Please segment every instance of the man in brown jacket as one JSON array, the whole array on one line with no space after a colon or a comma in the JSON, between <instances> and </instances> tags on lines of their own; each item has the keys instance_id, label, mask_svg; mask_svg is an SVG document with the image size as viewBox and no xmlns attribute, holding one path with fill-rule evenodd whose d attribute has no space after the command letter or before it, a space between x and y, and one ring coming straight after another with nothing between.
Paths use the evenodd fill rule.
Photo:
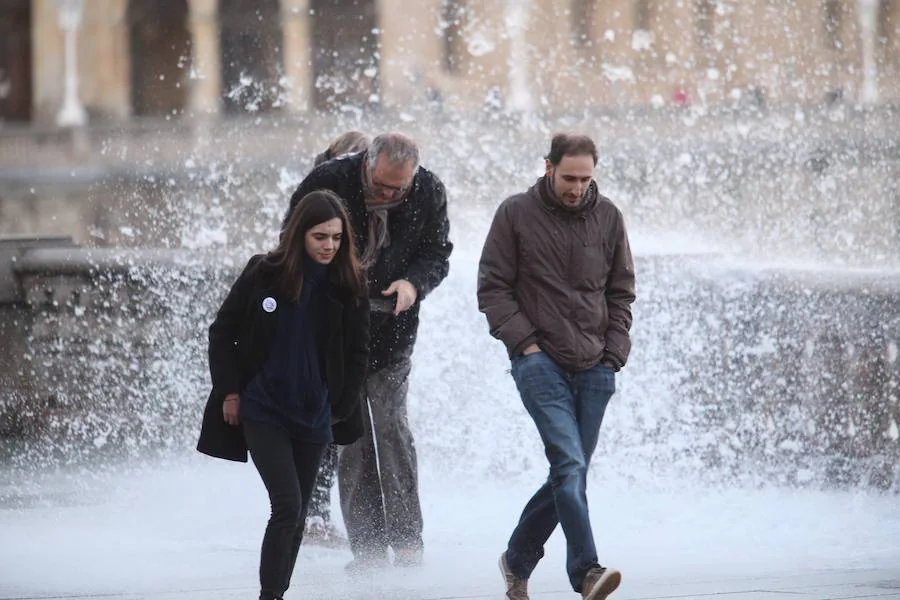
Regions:
<instances>
[{"instance_id":1,"label":"man in brown jacket","mask_svg":"<svg viewBox=\"0 0 900 600\"><path fill-rule=\"evenodd\" d=\"M586 473L608 402L615 390L615 373L625 365L630 349L631 305L634 300L634 267L622 213L599 192L592 176L598 159L595 143L587 136L559 134L554 136L546 162L546 174L526 192L507 198L497 210L479 262L478 291L479 309L486 314L491 334L505 343L511 358L511 371L524 405L538 428L550 465L549 479L528 502L500 560L509 600L527 600L527 580L544 553L544 545L559 522L567 541L567 571L572 588L586 599L603 600L619 586L621 573L599 565L589 518L586 491Z\"/></svg>"}]
</instances>

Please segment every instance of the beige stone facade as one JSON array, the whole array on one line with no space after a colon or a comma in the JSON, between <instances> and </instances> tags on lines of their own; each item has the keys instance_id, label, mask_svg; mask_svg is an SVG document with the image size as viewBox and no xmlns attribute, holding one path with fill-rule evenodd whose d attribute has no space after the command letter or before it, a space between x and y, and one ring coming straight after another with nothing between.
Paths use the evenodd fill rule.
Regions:
<instances>
[{"instance_id":1,"label":"beige stone facade","mask_svg":"<svg viewBox=\"0 0 900 600\"><path fill-rule=\"evenodd\" d=\"M892 103L900 99L900 0L532 0L358 0L354 2L327 0L85 0L76 36L78 96L90 120L117 121L143 116L220 115L274 111L303 112L319 109L362 110L375 106L426 106L451 110L493 109L568 112L686 104L709 106L756 103L813 105L840 98L853 103ZM65 96L65 47L56 0L21 0L3 3L0 15L0 91L0 120L53 124Z\"/></svg>"}]
</instances>

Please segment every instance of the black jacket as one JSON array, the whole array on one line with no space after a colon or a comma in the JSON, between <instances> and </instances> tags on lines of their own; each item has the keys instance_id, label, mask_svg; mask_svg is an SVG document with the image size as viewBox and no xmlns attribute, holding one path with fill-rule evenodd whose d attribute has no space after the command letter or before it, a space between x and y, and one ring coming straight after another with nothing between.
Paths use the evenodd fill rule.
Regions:
<instances>
[{"instance_id":1,"label":"black jacket","mask_svg":"<svg viewBox=\"0 0 900 600\"><path fill-rule=\"evenodd\" d=\"M417 289L417 303L396 317L387 312L373 312L371 318L371 340L370 369L374 371L397 362L411 353L417 334L419 304L449 273L449 259L453 246L449 239L449 227L445 187L434 174L420 166L415 174L410 192L402 205L389 211L389 225L390 245L381 250L378 261L368 272L370 297L382 299L381 293L395 280L406 279ZM362 254L368 238L368 221L362 183L362 167L366 154L362 152L331 160L316 167L301 183L292 196L284 222L286 224L296 204L308 193L320 189L332 190L345 201L355 236L357 250Z\"/></svg>"},{"instance_id":2,"label":"black jacket","mask_svg":"<svg viewBox=\"0 0 900 600\"><path fill-rule=\"evenodd\" d=\"M224 459L247 462L247 453L242 428L229 425L223 419L222 404L228 394L241 392L259 371L266 359L275 331L278 307L287 307L289 302L278 285L277 274L263 259L261 254L251 259L232 287L209 330L209 360L212 388L204 413L197 450L205 454ZM330 281L325 309L321 352L332 409L334 442L340 444L349 444L360 438L363 432L362 409L362 392L366 373L369 338L369 308L367 298L356 298ZM265 298L273 298L277 305L274 312L266 312L262 305Z\"/></svg>"}]
</instances>

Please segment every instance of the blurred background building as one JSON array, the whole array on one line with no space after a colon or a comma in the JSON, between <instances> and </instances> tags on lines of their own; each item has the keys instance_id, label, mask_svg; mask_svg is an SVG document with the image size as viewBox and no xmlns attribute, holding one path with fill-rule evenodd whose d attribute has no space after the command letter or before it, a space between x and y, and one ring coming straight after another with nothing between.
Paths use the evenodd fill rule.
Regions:
<instances>
[{"instance_id":1,"label":"blurred background building","mask_svg":"<svg viewBox=\"0 0 900 600\"><path fill-rule=\"evenodd\" d=\"M864 104L896 102L900 97L900 0L380 0L3 0L0 4L0 123L79 123L82 119L116 121L148 117L342 109L346 110L428 104L431 108L520 110L559 113L700 103L704 106L815 104L841 100Z\"/></svg>"},{"instance_id":2,"label":"blurred background building","mask_svg":"<svg viewBox=\"0 0 900 600\"><path fill-rule=\"evenodd\" d=\"M607 442L631 478L637 464L656 474L664 467L717 482L742 478L800 486L821 483L900 488L900 0L0 0L0 462L43 465L111 451L143 456L149 448L191 449L201 400L206 397L205 329L243 258L275 242L289 197L331 137L350 128L372 133L400 128L420 141L424 163L446 183L456 248L449 279L426 307L437 317L416 348L427 375L414 380L412 422L420 429L424 462L440 472L479 463L488 475L515 472L530 460L520 442L533 428L523 414L511 430L500 399L509 397L506 356L487 335L474 296L478 254L496 204L540 175L550 133L565 129L589 133L601 148L596 180L627 217L641 273L634 353ZM504 433L468 425L476 421L503 423Z\"/></svg>"}]
</instances>

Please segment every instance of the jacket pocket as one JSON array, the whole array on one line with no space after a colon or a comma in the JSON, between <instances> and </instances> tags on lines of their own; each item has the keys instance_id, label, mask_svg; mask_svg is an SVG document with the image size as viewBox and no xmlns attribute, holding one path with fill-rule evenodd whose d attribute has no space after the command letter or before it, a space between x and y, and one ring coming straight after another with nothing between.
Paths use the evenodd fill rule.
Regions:
<instances>
[{"instance_id":1,"label":"jacket pocket","mask_svg":"<svg viewBox=\"0 0 900 600\"><path fill-rule=\"evenodd\" d=\"M574 272L581 276L573 282L576 288L588 291L600 291L605 288L610 269L610 253L600 245L582 246L582 250L578 255L577 263Z\"/></svg>"}]
</instances>

